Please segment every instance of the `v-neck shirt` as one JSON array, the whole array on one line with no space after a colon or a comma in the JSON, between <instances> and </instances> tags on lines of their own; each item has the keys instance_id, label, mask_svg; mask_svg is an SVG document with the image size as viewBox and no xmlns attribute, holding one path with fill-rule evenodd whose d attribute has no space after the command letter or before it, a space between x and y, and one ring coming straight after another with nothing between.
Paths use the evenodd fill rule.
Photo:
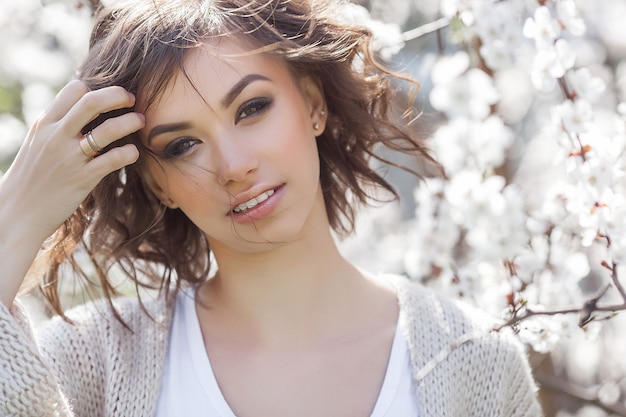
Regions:
<instances>
[{"instance_id":1,"label":"v-neck shirt","mask_svg":"<svg viewBox=\"0 0 626 417\"><path fill-rule=\"evenodd\" d=\"M231 409L221 391L206 350L196 310L194 291L179 291L170 331L168 349L165 360L160 393L155 417L183 416L188 417L237 417ZM412 375L408 345L404 329L405 320L402 313L399 314L384 380L374 408L370 417L418 417L418 401Z\"/></svg>"}]
</instances>

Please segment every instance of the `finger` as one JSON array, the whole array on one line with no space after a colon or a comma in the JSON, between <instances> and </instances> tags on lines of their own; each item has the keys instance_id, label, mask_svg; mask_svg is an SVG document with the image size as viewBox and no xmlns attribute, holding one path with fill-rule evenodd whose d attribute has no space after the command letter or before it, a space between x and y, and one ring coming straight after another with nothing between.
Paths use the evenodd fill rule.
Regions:
<instances>
[{"instance_id":1,"label":"finger","mask_svg":"<svg viewBox=\"0 0 626 417\"><path fill-rule=\"evenodd\" d=\"M113 86L97 90L88 92L81 97L76 104L69 109L66 115L62 120L65 130L73 136L78 136L84 127L99 115L113 110L132 107L135 103L135 96L119 86Z\"/></svg>"},{"instance_id":2,"label":"finger","mask_svg":"<svg viewBox=\"0 0 626 417\"><path fill-rule=\"evenodd\" d=\"M94 188L100 180L110 173L120 169L137 161L139 157L139 152L135 145L131 144L127 144L123 146L114 148L89 161L86 168L96 179L94 183L89 185L90 188Z\"/></svg>"},{"instance_id":3,"label":"finger","mask_svg":"<svg viewBox=\"0 0 626 417\"><path fill-rule=\"evenodd\" d=\"M122 138L144 127L145 123L145 120L142 114L133 112L116 117L107 120L91 131L91 136L90 138L97 148L102 149Z\"/></svg>"},{"instance_id":4,"label":"finger","mask_svg":"<svg viewBox=\"0 0 626 417\"><path fill-rule=\"evenodd\" d=\"M90 91L86 84L84 82L77 80L72 80L62 88L43 114L41 119L45 122L55 122L61 120L67 113L79 100L82 97Z\"/></svg>"}]
</instances>

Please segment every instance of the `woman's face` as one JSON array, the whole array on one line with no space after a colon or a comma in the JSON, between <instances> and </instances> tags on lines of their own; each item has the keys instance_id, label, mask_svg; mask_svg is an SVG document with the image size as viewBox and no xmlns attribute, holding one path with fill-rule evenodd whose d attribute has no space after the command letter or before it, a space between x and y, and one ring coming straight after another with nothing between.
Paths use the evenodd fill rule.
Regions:
<instances>
[{"instance_id":1,"label":"woman's face","mask_svg":"<svg viewBox=\"0 0 626 417\"><path fill-rule=\"evenodd\" d=\"M184 67L186 74L180 72L173 77L165 91L146 113L146 126L141 132L142 142L159 156L156 161L149 158L145 177L154 192L171 206L180 208L205 234L216 253L223 247L246 252L264 250L274 244L288 242L304 237L306 233L328 227L319 180L319 162L315 136L321 133L324 125L319 113L324 104L322 93L310 78L295 79L282 61L263 54L241 54L244 50L230 42L222 42L217 46L209 46L188 52Z\"/></svg>"}]
</instances>

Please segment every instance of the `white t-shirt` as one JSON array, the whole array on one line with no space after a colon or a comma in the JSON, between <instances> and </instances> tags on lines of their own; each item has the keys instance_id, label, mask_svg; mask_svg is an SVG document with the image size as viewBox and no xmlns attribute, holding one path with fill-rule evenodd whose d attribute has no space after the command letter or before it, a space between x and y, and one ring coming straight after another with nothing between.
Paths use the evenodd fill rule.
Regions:
<instances>
[{"instance_id":1,"label":"white t-shirt","mask_svg":"<svg viewBox=\"0 0 626 417\"><path fill-rule=\"evenodd\" d=\"M187 417L236 417L223 396L217 382L207 355L196 312L193 291L186 293L182 291L178 294L171 330L168 349L164 366L161 390L157 407L156 417L182 416ZM408 344L403 329L404 321L402 313L399 318L383 385L371 417L418 417L418 404L415 387L412 381L412 371L409 360Z\"/></svg>"}]
</instances>

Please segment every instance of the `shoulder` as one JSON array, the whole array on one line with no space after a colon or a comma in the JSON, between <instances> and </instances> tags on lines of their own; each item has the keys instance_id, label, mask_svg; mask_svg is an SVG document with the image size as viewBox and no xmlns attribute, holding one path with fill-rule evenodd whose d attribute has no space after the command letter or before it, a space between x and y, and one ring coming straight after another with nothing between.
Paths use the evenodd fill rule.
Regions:
<instances>
[{"instance_id":1,"label":"shoulder","mask_svg":"<svg viewBox=\"0 0 626 417\"><path fill-rule=\"evenodd\" d=\"M71 309L66 314L70 322L64 320L60 317L54 317L37 332L37 339L44 341L55 336L66 337L87 337L91 336L99 338L110 337L119 334L133 334L145 330L144 326L151 322L155 324L147 327L156 329L161 325L166 325L172 309L172 301L163 297L158 297L146 299L135 297L121 297L110 300L101 299L87 303Z\"/></svg>"},{"instance_id":2,"label":"shoulder","mask_svg":"<svg viewBox=\"0 0 626 417\"><path fill-rule=\"evenodd\" d=\"M99 352L105 352L113 346L127 340L137 343L147 338L158 340L158 336L168 331L173 309L173 297L160 296L152 298L125 297L115 298L110 301L103 299L87 303L69 310L66 315L71 322L66 321L59 317L54 317L37 331L36 338L41 350L46 351L56 356L61 355L75 355L83 351L89 351L91 355L95 355Z\"/></svg>"},{"instance_id":3,"label":"shoulder","mask_svg":"<svg viewBox=\"0 0 626 417\"><path fill-rule=\"evenodd\" d=\"M411 282L406 279L396 284L398 291L398 300L401 312L404 316L407 334L410 343L414 344L421 352L427 352L431 357L459 350L466 355L478 355L486 361L492 360L492 356L500 355L525 356L522 345L508 327L498 331L494 330L499 323L494 317L479 309L460 300L451 299L445 295L416 283Z\"/></svg>"},{"instance_id":4,"label":"shoulder","mask_svg":"<svg viewBox=\"0 0 626 417\"><path fill-rule=\"evenodd\" d=\"M523 346L509 329L494 331L497 320L484 312L463 302L450 299L444 295L401 277L390 277L396 289L401 313L404 317L406 325L405 330L411 356L414 378L422 395L429 398L424 407L434 410L452 407L460 411L464 409L467 415L485 415L536 416L541 415L535 396L536 389Z\"/></svg>"},{"instance_id":5,"label":"shoulder","mask_svg":"<svg viewBox=\"0 0 626 417\"><path fill-rule=\"evenodd\" d=\"M384 277L390 281L396 292L401 312L410 320L427 321L433 326L441 330L444 335L448 335L452 337L475 331L488 331L496 325L496 319L485 312L462 301L449 298L445 295L434 290L427 288L420 284L409 280L408 278L396 275L388 275Z\"/></svg>"},{"instance_id":6,"label":"shoulder","mask_svg":"<svg viewBox=\"0 0 626 417\"><path fill-rule=\"evenodd\" d=\"M390 277L396 289L400 310L404 317L406 324L406 330L411 342L419 343L422 351L429 351L434 354L440 351L458 347L467 343L485 348L489 346L499 350L510 350L516 354L520 353L521 345L508 328L498 331L493 330L498 323L497 319L485 312L460 300L451 299L445 295L399 276Z\"/></svg>"},{"instance_id":7,"label":"shoulder","mask_svg":"<svg viewBox=\"0 0 626 417\"><path fill-rule=\"evenodd\" d=\"M106 299L92 302L66 312L71 324L57 316L37 330L36 337L40 353L51 369L60 387L75 408L88 416L92 406L104 403L107 391L118 385L119 381L130 381L138 375L157 381L167 345L169 326L173 309L173 298L158 297L140 302L137 297L127 297L112 300L113 310Z\"/></svg>"}]
</instances>

